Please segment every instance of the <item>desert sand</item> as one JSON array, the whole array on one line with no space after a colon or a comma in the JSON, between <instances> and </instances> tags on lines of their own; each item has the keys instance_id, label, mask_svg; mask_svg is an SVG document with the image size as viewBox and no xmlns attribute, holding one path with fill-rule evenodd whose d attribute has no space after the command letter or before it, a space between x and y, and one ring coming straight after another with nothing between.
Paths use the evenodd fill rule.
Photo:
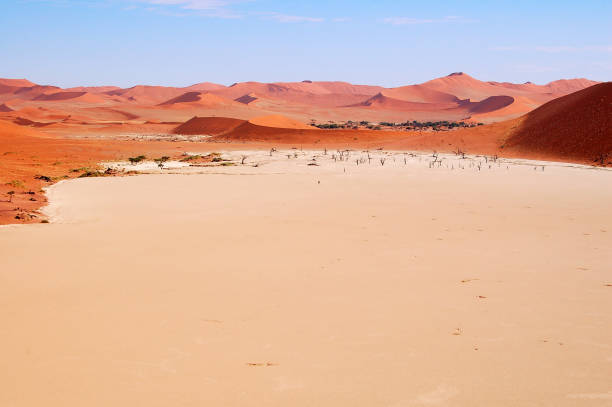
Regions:
<instances>
[{"instance_id":1,"label":"desert sand","mask_svg":"<svg viewBox=\"0 0 612 407\"><path fill-rule=\"evenodd\" d=\"M482 157L439 156L433 166L431 154L375 151L354 151L341 162L337 152L282 150L273 153L248 151L223 154L234 162L246 155L245 165L148 171L153 174L116 178L87 178L61 182L49 188L51 224L0 226L1 281L0 406L107 406L112 405L185 406L219 405L230 406L612 406L612 251L612 171L542 162L487 161Z\"/></svg>"}]
</instances>

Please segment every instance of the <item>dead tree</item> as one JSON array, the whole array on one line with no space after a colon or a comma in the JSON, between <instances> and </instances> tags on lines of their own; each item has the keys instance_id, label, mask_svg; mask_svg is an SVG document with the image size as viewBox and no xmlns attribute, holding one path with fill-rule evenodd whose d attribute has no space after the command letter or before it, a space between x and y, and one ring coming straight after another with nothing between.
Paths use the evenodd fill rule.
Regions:
<instances>
[{"instance_id":1,"label":"dead tree","mask_svg":"<svg viewBox=\"0 0 612 407\"><path fill-rule=\"evenodd\" d=\"M605 166L610 154L611 153L599 153L595 159L594 162L599 164L603 166Z\"/></svg>"},{"instance_id":2,"label":"dead tree","mask_svg":"<svg viewBox=\"0 0 612 407\"><path fill-rule=\"evenodd\" d=\"M163 169L164 167L165 162L166 162L171 158L167 156L164 156L160 158L154 160L160 169Z\"/></svg>"}]
</instances>

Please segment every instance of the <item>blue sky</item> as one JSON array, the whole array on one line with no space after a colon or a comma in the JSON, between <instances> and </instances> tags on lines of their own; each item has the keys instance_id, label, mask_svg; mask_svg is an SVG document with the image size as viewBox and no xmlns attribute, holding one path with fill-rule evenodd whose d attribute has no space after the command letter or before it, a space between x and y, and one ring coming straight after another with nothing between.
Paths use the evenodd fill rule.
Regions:
<instances>
[{"instance_id":1,"label":"blue sky","mask_svg":"<svg viewBox=\"0 0 612 407\"><path fill-rule=\"evenodd\" d=\"M417 83L460 70L482 80L544 83L561 78L583 77L603 81L612 79L612 0L469 1L378 1L178 0L1 0L0 19L0 77L27 78L35 82L63 86L111 84L121 86L152 84L183 86L205 81L227 84L251 80L257 81L344 80L356 83L395 86Z\"/></svg>"}]
</instances>

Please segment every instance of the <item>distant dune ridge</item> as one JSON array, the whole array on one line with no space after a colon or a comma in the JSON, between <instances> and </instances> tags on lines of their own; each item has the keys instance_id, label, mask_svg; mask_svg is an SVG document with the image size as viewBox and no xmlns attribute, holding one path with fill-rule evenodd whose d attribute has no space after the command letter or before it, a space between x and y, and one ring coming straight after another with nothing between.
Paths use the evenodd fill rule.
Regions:
<instances>
[{"instance_id":1,"label":"distant dune ridge","mask_svg":"<svg viewBox=\"0 0 612 407\"><path fill-rule=\"evenodd\" d=\"M25 79L0 79L0 120L59 134L89 133L110 134L150 131L192 135L222 136L227 140L270 142L313 142L346 143L381 140L393 141L398 147L447 150L462 147L490 152L506 152L592 162L598 157L604 162L610 150L610 83L599 83L586 79L561 79L541 86L530 82L519 84L479 80L461 72L457 72L419 84L389 88L336 81L313 81L265 83L243 82L228 86L204 82L181 88L144 85L122 88L112 86L76 87L68 89L33 83ZM420 134L409 139L407 133L393 135L361 130L356 133L348 129L322 132L310 125L313 121L319 123L348 121L403 122L407 120L461 120L499 124L482 129L464 129L435 137Z\"/></svg>"},{"instance_id":2,"label":"distant dune ridge","mask_svg":"<svg viewBox=\"0 0 612 407\"><path fill-rule=\"evenodd\" d=\"M242 82L227 86L206 82L195 84L184 88L144 85L122 88L111 86L83 86L64 89L54 86L36 84L24 79L0 79L0 103L8 106L24 119L35 120L23 109L36 108L50 108L62 111L65 116L77 116L92 124L102 121L117 121L116 117L109 108L126 112L145 121L154 122L186 121L190 117L214 116L233 117L248 120L259 116L280 115L293 118L306 125L313 119L320 122L354 120L402 122L408 120L473 120L488 123L517 117L555 98L583 89L596 83L586 79L558 80L545 85L537 85L532 83L514 84L505 82L481 81L461 72L424 82L426 83L389 88L369 85L357 85L340 81L314 81L263 83L259 82ZM6 108L0 114L12 114Z\"/></svg>"}]
</instances>

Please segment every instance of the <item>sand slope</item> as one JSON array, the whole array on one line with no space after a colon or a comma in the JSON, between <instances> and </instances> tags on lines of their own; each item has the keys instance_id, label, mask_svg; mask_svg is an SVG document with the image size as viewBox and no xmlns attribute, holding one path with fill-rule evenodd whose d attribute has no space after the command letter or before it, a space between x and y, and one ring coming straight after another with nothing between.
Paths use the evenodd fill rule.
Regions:
<instances>
[{"instance_id":1,"label":"sand slope","mask_svg":"<svg viewBox=\"0 0 612 407\"><path fill-rule=\"evenodd\" d=\"M250 123L260 126L273 127L289 129L313 129L313 127L304 123L297 121L281 115L268 115L254 118L249 120Z\"/></svg>"},{"instance_id":2,"label":"sand slope","mask_svg":"<svg viewBox=\"0 0 612 407\"><path fill-rule=\"evenodd\" d=\"M612 161L612 127L612 82L605 82L549 102L526 115L522 124L510 137L504 145L509 148L525 152L533 152L558 158L596 161L601 155L607 156L604 161Z\"/></svg>"},{"instance_id":3,"label":"sand slope","mask_svg":"<svg viewBox=\"0 0 612 407\"><path fill-rule=\"evenodd\" d=\"M182 124L174 129L174 134L193 134L216 135L227 133L242 124L246 123L246 121L238 119L217 117L193 117L193 118Z\"/></svg>"},{"instance_id":4,"label":"sand slope","mask_svg":"<svg viewBox=\"0 0 612 407\"><path fill-rule=\"evenodd\" d=\"M0 105L0 112L4 113L11 112L14 110L5 104L3 103L1 104Z\"/></svg>"}]
</instances>

